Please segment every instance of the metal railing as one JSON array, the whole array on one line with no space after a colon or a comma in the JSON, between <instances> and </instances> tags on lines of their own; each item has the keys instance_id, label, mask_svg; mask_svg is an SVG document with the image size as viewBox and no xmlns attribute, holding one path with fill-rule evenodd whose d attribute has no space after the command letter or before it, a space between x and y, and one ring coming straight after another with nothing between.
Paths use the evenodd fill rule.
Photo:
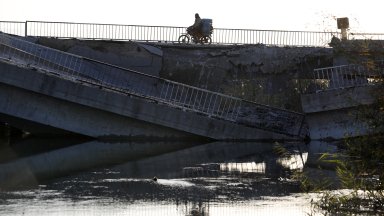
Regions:
<instances>
[{"instance_id":1,"label":"metal railing","mask_svg":"<svg viewBox=\"0 0 384 216\"><path fill-rule=\"evenodd\" d=\"M348 38L350 40L384 40L384 34L382 33L356 33L350 32Z\"/></svg>"},{"instance_id":2,"label":"metal railing","mask_svg":"<svg viewBox=\"0 0 384 216\"><path fill-rule=\"evenodd\" d=\"M27 22L23 22L7 21L0 21L0 31L6 33L15 35L24 36L26 35L26 28Z\"/></svg>"},{"instance_id":3,"label":"metal railing","mask_svg":"<svg viewBox=\"0 0 384 216\"><path fill-rule=\"evenodd\" d=\"M74 55L39 45L14 37L1 33L0 36L0 52L2 57L16 61L20 64L40 68L44 70L67 78L89 83L125 93L153 100L177 108L189 111L200 113L209 117L213 117L267 130L289 135L300 136L304 115L247 101L226 95L167 80L116 66Z\"/></svg>"},{"instance_id":4,"label":"metal railing","mask_svg":"<svg viewBox=\"0 0 384 216\"><path fill-rule=\"evenodd\" d=\"M267 30L236 29L231 29L215 28L212 37L212 42L222 44L260 44L280 46L306 46L323 47L327 47L333 36L337 36L339 34L336 32L322 32L300 31Z\"/></svg>"},{"instance_id":5,"label":"metal railing","mask_svg":"<svg viewBox=\"0 0 384 216\"><path fill-rule=\"evenodd\" d=\"M185 27L156 26L127 25L109 24L81 23L57 22L27 21L27 35L30 36L49 37L66 38L91 39L110 40L128 40L141 41L156 42L161 41L176 42L179 36L185 31Z\"/></svg>"},{"instance_id":6,"label":"metal railing","mask_svg":"<svg viewBox=\"0 0 384 216\"><path fill-rule=\"evenodd\" d=\"M62 38L94 39L99 40L127 40L151 42L161 42L178 43L178 37L186 31L186 27L156 26L134 25L103 24L89 23L54 22L37 21L26 21L23 27L22 23L17 23L17 27L21 30L15 31L11 29L16 27L16 22L3 22L4 27L0 26L0 31L7 33L16 34L22 36L51 37ZM306 46L327 47L333 36L337 36L340 34L336 32L291 31L273 30L232 29L218 28L214 28L212 36L212 44L260 44L282 46ZM12 28L5 27L6 24Z\"/></svg>"},{"instance_id":7,"label":"metal railing","mask_svg":"<svg viewBox=\"0 0 384 216\"><path fill-rule=\"evenodd\" d=\"M64 38L93 39L98 40L127 40L151 42L162 42L177 43L180 35L185 33L186 27L158 26L134 25L107 24L87 23L58 22L36 21L17 22L9 21L0 21L0 31L21 36L49 37ZM282 46L304 46L329 47L332 37L340 37L340 32L293 31L271 30L237 29L214 28L212 39L213 44L260 44ZM349 40L359 39L372 40L384 40L384 34L380 33L357 33L349 32Z\"/></svg>"},{"instance_id":8,"label":"metal railing","mask_svg":"<svg viewBox=\"0 0 384 216\"><path fill-rule=\"evenodd\" d=\"M322 91L338 89L346 88L350 87L361 86L373 85L377 83L382 83L384 79L384 61L373 61L369 62L363 62L360 64L354 64L338 66L322 68L315 69L313 72L313 81L311 89L308 93L318 92Z\"/></svg>"},{"instance_id":9,"label":"metal railing","mask_svg":"<svg viewBox=\"0 0 384 216\"><path fill-rule=\"evenodd\" d=\"M161 100L171 102L171 104L196 111L197 110L209 116L216 116L220 118L236 122L242 105L242 101L241 99L206 90L183 84L174 82L167 80L159 80L161 87L159 97Z\"/></svg>"}]
</instances>

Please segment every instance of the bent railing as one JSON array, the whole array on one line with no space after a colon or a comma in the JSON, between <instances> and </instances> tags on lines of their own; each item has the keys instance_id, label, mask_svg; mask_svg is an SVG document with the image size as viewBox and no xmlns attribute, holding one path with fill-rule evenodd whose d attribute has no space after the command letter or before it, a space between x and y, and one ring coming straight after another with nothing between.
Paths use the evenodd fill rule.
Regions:
<instances>
[{"instance_id":1,"label":"bent railing","mask_svg":"<svg viewBox=\"0 0 384 216\"><path fill-rule=\"evenodd\" d=\"M54 74L58 74L64 78L75 80L88 83L135 96L149 99L181 110L199 113L208 117L216 118L284 134L296 136L302 136L301 132L304 118L302 114L255 103L226 95L194 87L149 75L90 59L56 50L29 42L19 38L0 33L0 52L2 57L30 67L35 67Z\"/></svg>"},{"instance_id":2,"label":"bent railing","mask_svg":"<svg viewBox=\"0 0 384 216\"><path fill-rule=\"evenodd\" d=\"M313 81L310 88L311 88L307 93L311 93L329 90L339 89L351 87L373 85L384 82L384 60L379 61L362 62L361 64L353 64L322 68L315 69L313 72Z\"/></svg>"}]
</instances>

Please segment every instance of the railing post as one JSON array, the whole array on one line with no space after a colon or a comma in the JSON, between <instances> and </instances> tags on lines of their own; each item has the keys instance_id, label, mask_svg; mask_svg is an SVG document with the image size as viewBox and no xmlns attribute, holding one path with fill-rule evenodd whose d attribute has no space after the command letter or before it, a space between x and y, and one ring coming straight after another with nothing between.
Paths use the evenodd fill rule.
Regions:
<instances>
[{"instance_id":1,"label":"railing post","mask_svg":"<svg viewBox=\"0 0 384 216\"><path fill-rule=\"evenodd\" d=\"M29 36L28 35L28 21L26 21L25 24L25 37Z\"/></svg>"}]
</instances>

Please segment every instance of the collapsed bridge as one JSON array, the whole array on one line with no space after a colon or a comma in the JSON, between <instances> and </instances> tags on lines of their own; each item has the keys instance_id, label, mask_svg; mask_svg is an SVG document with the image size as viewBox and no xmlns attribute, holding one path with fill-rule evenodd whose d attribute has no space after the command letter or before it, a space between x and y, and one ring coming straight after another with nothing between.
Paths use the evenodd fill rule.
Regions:
<instances>
[{"instance_id":1,"label":"collapsed bridge","mask_svg":"<svg viewBox=\"0 0 384 216\"><path fill-rule=\"evenodd\" d=\"M88 58L60 51L30 42L24 38L0 33L0 74L1 102L0 111L2 119L15 126L32 132L63 133L70 132L98 138L112 137L149 138L187 138L196 137L220 140L298 139L302 139L306 135L304 131L304 115L299 113L260 104L223 94L175 82Z\"/></svg>"}]
</instances>

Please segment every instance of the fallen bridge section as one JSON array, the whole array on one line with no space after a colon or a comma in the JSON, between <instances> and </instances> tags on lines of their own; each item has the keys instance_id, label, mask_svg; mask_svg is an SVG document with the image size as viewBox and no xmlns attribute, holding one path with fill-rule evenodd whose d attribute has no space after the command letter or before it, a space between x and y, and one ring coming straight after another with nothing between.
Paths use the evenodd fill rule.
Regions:
<instances>
[{"instance_id":1,"label":"fallen bridge section","mask_svg":"<svg viewBox=\"0 0 384 216\"><path fill-rule=\"evenodd\" d=\"M302 137L303 115L262 105L221 94L173 82L100 62L61 52L2 34L0 50L4 59L0 66L1 81L2 106L0 112L5 115L53 127L94 137L109 137L114 136L171 138L188 137L205 137L219 140L260 139L297 139Z\"/></svg>"},{"instance_id":2,"label":"fallen bridge section","mask_svg":"<svg viewBox=\"0 0 384 216\"><path fill-rule=\"evenodd\" d=\"M375 133L372 127L369 125L364 113L370 106L376 102L377 98L377 91L383 80L383 61L373 61L369 64L364 64L356 65L356 64L337 66L325 68L321 68L314 70L313 91L301 96L302 107L307 116L307 120L310 130L310 135L311 139L321 140L328 139L343 139L347 137L352 137L363 136Z\"/></svg>"},{"instance_id":3,"label":"fallen bridge section","mask_svg":"<svg viewBox=\"0 0 384 216\"><path fill-rule=\"evenodd\" d=\"M282 139L289 137L264 130L248 127L230 122L206 117L197 113L189 112L169 107L144 98L140 98L71 80L67 80L30 69L24 68L9 64L1 63L0 68L2 75L0 79L0 108L2 113L8 115L49 126L93 137L145 137L176 138L197 136L208 137L214 139L267 139L271 138Z\"/></svg>"},{"instance_id":4,"label":"fallen bridge section","mask_svg":"<svg viewBox=\"0 0 384 216\"><path fill-rule=\"evenodd\" d=\"M313 140L336 139L343 139L347 137L356 137L370 134L371 132L370 128L366 121L360 117L362 114L361 108L358 107L369 105L375 102L375 99L372 93L376 88L376 86L359 86L343 89L336 89L329 91L324 91L313 94L302 95L301 98L303 107L303 111L307 114L307 120L310 130L310 136Z\"/></svg>"}]
</instances>

